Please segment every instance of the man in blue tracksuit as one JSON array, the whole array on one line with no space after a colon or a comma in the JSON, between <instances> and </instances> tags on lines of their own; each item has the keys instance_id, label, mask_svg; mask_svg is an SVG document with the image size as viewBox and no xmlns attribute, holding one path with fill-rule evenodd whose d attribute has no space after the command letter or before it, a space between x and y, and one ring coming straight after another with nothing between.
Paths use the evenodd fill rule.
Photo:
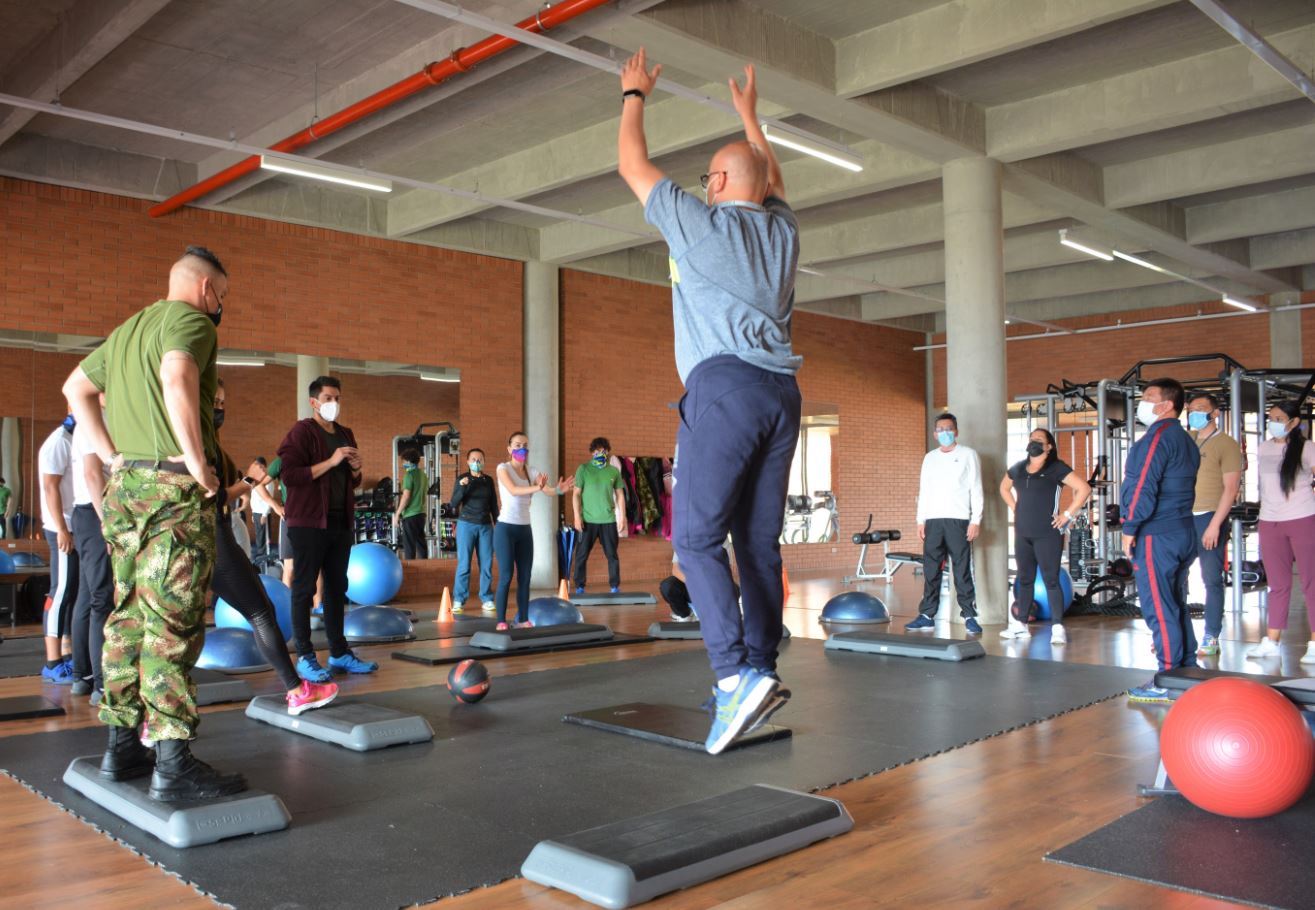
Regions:
<instances>
[{"instance_id":1,"label":"man in blue tracksuit","mask_svg":"<svg viewBox=\"0 0 1315 910\"><path fill-rule=\"evenodd\" d=\"M757 120L754 71L748 66L743 90L731 79L730 92L747 138L719 148L702 179L703 201L681 189L649 161L643 128L643 104L655 85L660 66L648 72L643 48L622 69L622 112L618 146L620 175L645 206L645 219L660 230L670 250L676 366L686 390L681 402L673 493L673 542L693 602L698 604L703 638L717 682L712 694L713 721L704 747L717 755L741 735L764 722L789 696L774 671L782 632L783 588L779 545L791 464L799 433L801 398L795 375L802 361L792 351L791 328L799 239L798 223L784 199L780 169ZM743 619L738 606L724 541L730 532L743 591Z\"/></svg>"},{"instance_id":2,"label":"man in blue tracksuit","mask_svg":"<svg viewBox=\"0 0 1315 910\"><path fill-rule=\"evenodd\" d=\"M1174 379L1166 378L1149 382L1137 407L1137 420L1148 428L1128 451L1120 493L1124 550L1133 560L1137 590L1143 616L1151 630L1160 671L1196 665L1196 642L1186 601L1187 574L1197 549L1192 511L1200 452L1178 419L1185 402L1184 387ZM1132 701L1169 702L1169 692L1151 681L1128 692Z\"/></svg>"}]
</instances>

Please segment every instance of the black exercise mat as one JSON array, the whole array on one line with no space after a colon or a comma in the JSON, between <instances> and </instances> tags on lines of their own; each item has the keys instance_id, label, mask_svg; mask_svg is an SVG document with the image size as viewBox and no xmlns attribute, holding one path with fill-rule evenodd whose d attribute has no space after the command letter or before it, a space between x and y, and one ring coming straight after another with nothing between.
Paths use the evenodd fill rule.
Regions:
<instances>
[{"instance_id":1,"label":"black exercise mat","mask_svg":"<svg viewBox=\"0 0 1315 910\"><path fill-rule=\"evenodd\" d=\"M819 642L797 640L781 659L780 671L795 697L774 719L793 728L794 738L711 756L566 724L562 716L631 700L697 706L707 698L713 678L702 650L684 649L652 657L508 676L494 672L490 696L476 705L460 705L440 686L372 694L355 699L424 715L436 731L434 742L359 754L249 720L238 710L204 715L196 754L220 767L242 769L252 787L279 794L293 815L290 830L178 851L126 825L62 785L60 778L70 759L103 749L102 728L6 738L0 760L10 773L218 900L247 910L310 908L397 908L513 878L536 842L760 783L808 791L872 774L1117 695L1145 678L1142 671L993 657L960 663L824 652Z\"/></svg>"},{"instance_id":2,"label":"black exercise mat","mask_svg":"<svg viewBox=\"0 0 1315 910\"><path fill-rule=\"evenodd\" d=\"M10 678L38 676L45 665L45 651L44 638L40 638L13 640L7 638L0 646L0 678Z\"/></svg>"},{"instance_id":3,"label":"black exercise mat","mask_svg":"<svg viewBox=\"0 0 1315 910\"><path fill-rule=\"evenodd\" d=\"M1048 861L1097 871L1197 894L1278 910L1310 910L1315 892L1315 868L1306 852L1315 841L1315 786L1294 809L1267 819L1243 820L1226 818L1203 811L1178 795L1165 795L1045 857Z\"/></svg>"},{"instance_id":4,"label":"black exercise mat","mask_svg":"<svg viewBox=\"0 0 1315 910\"><path fill-rule=\"evenodd\" d=\"M615 632L611 639L553 644L545 644L541 647L525 648L504 651L473 647L463 640L442 640L434 647L396 651L391 654L394 659L434 666L456 663L469 658L481 660L550 653L561 651L613 646L656 641L650 636L641 636Z\"/></svg>"},{"instance_id":5,"label":"black exercise mat","mask_svg":"<svg viewBox=\"0 0 1315 910\"><path fill-rule=\"evenodd\" d=\"M0 698L0 721L5 721L62 715L66 713L63 708L43 696L30 696Z\"/></svg>"}]
</instances>

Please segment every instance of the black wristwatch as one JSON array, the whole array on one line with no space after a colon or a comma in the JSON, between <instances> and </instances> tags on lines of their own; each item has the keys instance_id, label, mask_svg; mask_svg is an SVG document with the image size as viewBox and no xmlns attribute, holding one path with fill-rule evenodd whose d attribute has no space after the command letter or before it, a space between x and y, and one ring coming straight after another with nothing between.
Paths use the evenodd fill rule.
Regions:
<instances>
[{"instance_id":1,"label":"black wristwatch","mask_svg":"<svg viewBox=\"0 0 1315 910\"><path fill-rule=\"evenodd\" d=\"M643 92L637 89L624 90L622 95L623 103L627 97L638 97L642 103L645 99L645 96Z\"/></svg>"},{"instance_id":2,"label":"black wristwatch","mask_svg":"<svg viewBox=\"0 0 1315 910\"><path fill-rule=\"evenodd\" d=\"M251 487L254 487L257 483L255 479L249 476L242 477L242 481Z\"/></svg>"}]
</instances>

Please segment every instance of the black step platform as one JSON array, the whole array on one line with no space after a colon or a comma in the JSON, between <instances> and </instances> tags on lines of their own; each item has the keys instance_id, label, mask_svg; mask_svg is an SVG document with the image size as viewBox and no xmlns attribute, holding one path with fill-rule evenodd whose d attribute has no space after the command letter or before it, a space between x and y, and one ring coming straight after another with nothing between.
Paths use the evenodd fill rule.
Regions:
<instances>
[{"instance_id":1,"label":"black step platform","mask_svg":"<svg viewBox=\"0 0 1315 910\"><path fill-rule=\"evenodd\" d=\"M638 604L644 605L657 603L656 599L651 593L643 592L620 592L614 593L586 594L572 594L569 599L572 604L583 606L629 605Z\"/></svg>"},{"instance_id":2,"label":"black step platform","mask_svg":"<svg viewBox=\"0 0 1315 910\"><path fill-rule=\"evenodd\" d=\"M576 641L549 640L537 642L534 646L509 650L493 650L486 648L476 648L461 640L445 640L433 647L411 649L391 653L393 659L433 666L451 664L467 659L485 660L499 658L508 658L561 651L625 645L654 641L652 636L631 635L624 633L613 633L610 638Z\"/></svg>"},{"instance_id":3,"label":"black step platform","mask_svg":"<svg viewBox=\"0 0 1315 910\"><path fill-rule=\"evenodd\" d=\"M217 799L180 802L164 802L151 799L147 793L150 777L118 782L102 779L99 774L100 755L75 758L62 776L65 784L108 811L175 848L185 848L214 843L223 839L283 830L289 826L290 815L278 796L256 790L250 790Z\"/></svg>"},{"instance_id":4,"label":"black step platform","mask_svg":"<svg viewBox=\"0 0 1315 910\"><path fill-rule=\"evenodd\" d=\"M595 641L609 640L614 637L611 629L605 625L577 623L550 626L508 629L503 631L477 632L471 637L470 644L472 648L499 651L532 649L551 644L568 644Z\"/></svg>"},{"instance_id":5,"label":"black step platform","mask_svg":"<svg viewBox=\"0 0 1315 910\"><path fill-rule=\"evenodd\" d=\"M235 679L222 672L200 668L194 668L190 675L196 687L196 705L201 706L230 702L247 701L252 697L253 692L250 686L245 680Z\"/></svg>"},{"instance_id":6,"label":"black step platform","mask_svg":"<svg viewBox=\"0 0 1315 910\"><path fill-rule=\"evenodd\" d=\"M827 640L824 646L826 650L840 650L951 661L962 661L985 656L985 651L980 641L937 638L919 635L907 635L862 631L837 633Z\"/></svg>"},{"instance_id":7,"label":"black step platform","mask_svg":"<svg viewBox=\"0 0 1315 910\"><path fill-rule=\"evenodd\" d=\"M1287 677L1252 674L1234 671L1213 670L1200 667L1182 667L1156 673L1155 684L1170 691L1172 698L1176 699L1189 689L1206 681L1221 678L1238 678L1274 687L1296 704L1302 706L1315 706L1315 689L1307 687L1308 677Z\"/></svg>"},{"instance_id":8,"label":"black step platform","mask_svg":"<svg viewBox=\"0 0 1315 910\"><path fill-rule=\"evenodd\" d=\"M342 700L297 716L289 715L283 698L276 696L258 696L249 703L245 712L247 717L293 732L359 752L371 751L397 745L426 742L433 740L433 730L423 717L368 703Z\"/></svg>"},{"instance_id":9,"label":"black step platform","mask_svg":"<svg viewBox=\"0 0 1315 910\"><path fill-rule=\"evenodd\" d=\"M521 873L528 880L570 892L587 901L606 908L626 908L682 888L686 888L850 831L854 823L842 804L832 799L761 784L669 809L593 828L566 837L538 842L522 866Z\"/></svg>"},{"instance_id":10,"label":"black step platform","mask_svg":"<svg viewBox=\"0 0 1315 910\"><path fill-rule=\"evenodd\" d=\"M701 624L697 621L689 622L670 621L666 622L653 622L648 629L648 635L660 640L702 640Z\"/></svg>"},{"instance_id":11,"label":"black step platform","mask_svg":"<svg viewBox=\"0 0 1315 910\"><path fill-rule=\"evenodd\" d=\"M42 696L17 696L0 699L0 722L6 721L64 715L66 710Z\"/></svg>"},{"instance_id":12,"label":"black step platform","mask_svg":"<svg viewBox=\"0 0 1315 910\"><path fill-rule=\"evenodd\" d=\"M704 710L674 705L637 702L566 714L563 718L564 722L609 732L632 736L642 740L703 752L711 723L711 716ZM734 749L791 738L793 732L788 728L771 724L766 724L754 732L736 739L729 748Z\"/></svg>"}]
</instances>

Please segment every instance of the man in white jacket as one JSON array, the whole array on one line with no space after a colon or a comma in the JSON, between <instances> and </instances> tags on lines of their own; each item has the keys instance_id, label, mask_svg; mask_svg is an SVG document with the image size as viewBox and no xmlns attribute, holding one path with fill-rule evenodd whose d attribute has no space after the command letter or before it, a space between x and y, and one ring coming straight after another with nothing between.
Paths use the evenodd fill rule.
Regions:
<instances>
[{"instance_id":1,"label":"man in white jacket","mask_svg":"<svg viewBox=\"0 0 1315 910\"><path fill-rule=\"evenodd\" d=\"M938 446L926 454L922 465L917 510L918 533L924 544L924 591L918 617L904 627L908 630L933 629L939 604L943 566L948 555L953 570L959 608L969 634L980 634L982 630L976 617L975 594L972 570L972 542L978 536L983 510L983 494L980 461L976 451L957 442L957 419L951 413L942 413L935 422L935 433Z\"/></svg>"}]
</instances>

